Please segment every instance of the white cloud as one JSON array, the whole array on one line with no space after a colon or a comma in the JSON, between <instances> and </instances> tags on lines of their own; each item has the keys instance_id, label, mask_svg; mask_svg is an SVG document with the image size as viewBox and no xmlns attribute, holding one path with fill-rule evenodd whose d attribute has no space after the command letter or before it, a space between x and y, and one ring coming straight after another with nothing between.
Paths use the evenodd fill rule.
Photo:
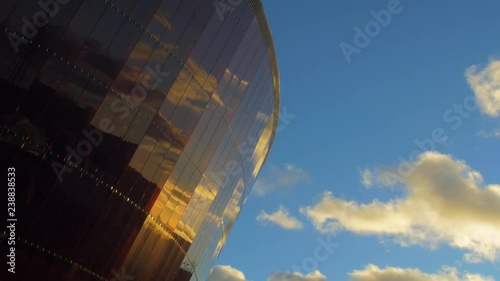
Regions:
<instances>
[{"instance_id":1,"label":"white cloud","mask_svg":"<svg viewBox=\"0 0 500 281\"><path fill-rule=\"evenodd\" d=\"M327 278L322 273L317 270L305 275L304 275L300 273L278 272L271 274L271 276L266 280L269 281L327 281Z\"/></svg>"},{"instance_id":2,"label":"white cloud","mask_svg":"<svg viewBox=\"0 0 500 281\"><path fill-rule=\"evenodd\" d=\"M477 135L481 137L488 138L500 138L500 129L497 129L489 132L483 131L478 132Z\"/></svg>"},{"instance_id":3,"label":"white cloud","mask_svg":"<svg viewBox=\"0 0 500 281\"><path fill-rule=\"evenodd\" d=\"M483 69L476 65L469 67L466 72L467 81L474 92L481 111L489 116L496 117L500 115L500 60L493 60Z\"/></svg>"},{"instance_id":4,"label":"white cloud","mask_svg":"<svg viewBox=\"0 0 500 281\"><path fill-rule=\"evenodd\" d=\"M302 169L298 168L291 164L286 164L285 167L278 167L271 164L270 169L266 177L262 177L257 180L252 191L255 195L262 196L277 190L277 189L291 187L295 186L301 183L306 183L311 181L310 177L307 172Z\"/></svg>"},{"instance_id":5,"label":"white cloud","mask_svg":"<svg viewBox=\"0 0 500 281\"><path fill-rule=\"evenodd\" d=\"M362 183L364 187L368 188L372 186L373 184L373 178L372 171L369 169L365 169L360 172L361 176L361 183Z\"/></svg>"},{"instance_id":6,"label":"white cloud","mask_svg":"<svg viewBox=\"0 0 500 281\"><path fill-rule=\"evenodd\" d=\"M260 222L264 224L267 222L271 222L278 225L283 228L289 230L295 230L303 228L303 224L298 219L291 215L290 216L289 210L282 206L279 206L279 209L275 212L271 214L266 213L265 211L261 211L259 215L255 218Z\"/></svg>"},{"instance_id":7,"label":"white cloud","mask_svg":"<svg viewBox=\"0 0 500 281\"><path fill-rule=\"evenodd\" d=\"M334 197L332 192L325 192L324 196L316 205L301 209L302 213L306 214L316 228L323 233L335 232L345 230L360 234L392 237L397 242L404 246L418 244L436 247L441 243L446 243L450 246L468 251L464 257L466 261L488 260L492 261L500 259L500 190L500 185L483 185L481 174L467 166L465 162L455 160L451 156L433 152L427 152L420 155L413 164L414 172L406 178L401 178L401 182L406 190L403 197L384 202L375 200L367 204L363 204Z\"/></svg>"},{"instance_id":8,"label":"white cloud","mask_svg":"<svg viewBox=\"0 0 500 281\"><path fill-rule=\"evenodd\" d=\"M228 265L218 265L213 268L210 272L206 281L246 281L244 274L240 271Z\"/></svg>"},{"instance_id":9,"label":"white cloud","mask_svg":"<svg viewBox=\"0 0 500 281\"><path fill-rule=\"evenodd\" d=\"M479 255L474 253L468 253L463 255L465 256L463 257L466 262L472 264L478 263L482 263L483 262L483 258Z\"/></svg>"},{"instance_id":10,"label":"white cloud","mask_svg":"<svg viewBox=\"0 0 500 281\"><path fill-rule=\"evenodd\" d=\"M206 281L248 281L245 276L242 272L228 265L219 265L212 268ZM278 272L272 273L266 281L327 281L327 278L317 270L316 270L306 275L300 273Z\"/></svg>"},{"instance_id":11,"label":"white cloud","mask_svg":"<svg viewBox=\"0 0 500 281\"><path fill-rule=\"evenodd\" d=\"M399 281L403 280L408 281L495 281L493 277L473 274L466 272L461 273L456 268L448 267L443 267L441 271L435 274L429 274L421 272L419 269L406 269L391 267L389 267L382 269L375 265L370 264L363 269L354 271L349 274L352 281Z\"/></svg>"}]
</instances>

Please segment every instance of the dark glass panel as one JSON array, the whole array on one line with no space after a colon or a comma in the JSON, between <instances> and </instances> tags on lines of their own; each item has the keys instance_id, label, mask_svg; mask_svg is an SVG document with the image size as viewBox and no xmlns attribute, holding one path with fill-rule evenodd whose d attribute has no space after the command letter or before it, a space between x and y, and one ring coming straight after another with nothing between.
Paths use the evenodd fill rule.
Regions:
<instances>
[{"instance_id":1,"label":"dark glass panel","mask_svg":"<svg viewBox=\"0 0 500 281\"><path fill-rule=\"evenodd\" d=\"M162 0L153 0L149 1L136 1L134 8L131 10L130 15L133 21L137 22L138 24L144 28L147 26L160 4Z\"/></svg>"},{"instance_id":2,"label":"dark glass panel","mask_svg":"<svg viewBox=\"0 0 500 281\"><path fill-rule=\"evenodd\" d=\"M183 0L180 5L175 11L169 22L169 28L165 29L165 30L161 37L160 42L165 46L171 46L173 48L167 47L169 50L173 50L175 46L178 42L199 5L205 1L189 0Z\"/></svg>"},{"instance_id":3,"label":"dark glass panel","mask_svg":"<svg viewBox=\"0 0 500 281\"><path fill-rule=\"evenodd\" d=\"M201 34L205 29L207 23L212 15L211 7L213 7L213 3L210 1L200 1L201 3L187 25L183 31L181 36L174 50L174 54L184 63L193 49Z\"/></svg>"},{"instance_id":4,"label":"dark glass panel","mask_svg":"<svg viewBox=\"0 0 500 281\"><path fill-rule=\"evenodd\" d=\"M136 2L140 2L140 0L110 0L112 1L108 1L113 5L115 9L119 9L121 13L123 13L128 16L132 8L136 3Z\"/></svg>"},{"instance_id":5,"label":"dark glass panel","mask_svg":"<svg viewBox=\"0 0 500 281\"><path fill-rule=\"evenodd\" d=\"M116 35L111 45L107 51L106 57L109 57L101 64L97 64L98 68L98 71L102 72L102 74L107 76L109 79L114 80L120 71L130 55L131 52L142 33L142 30L131 22L129 21L125 21ZM103 77L100 75L95 75L98 77ZM109 81L108 79L105 80Z\"/></svg>"},{"instance_id":6,"label":"dark glass panel","mask_svg":"<svg viewBox=\"0 0 500 281\"><path fill-rule=\"evenodd\" d=\"M152 18L147 27L147 29L157 41L160 39L162 34L168 29L172 28L171 24L171 20L173 16L179 8L182 0L163 0L158 8L155 12ZM169 51L174 49L169 47Z\"/></svg>"},{"instance_id":7,"label":"dark glass panel","mask_svg":"<svg viewBox=\"0 0 500 281\"><path fill-rule=\"evenodd\" d=\"M5 26L5 22L9 16L12 12L15 7L21 0L5 0L0 3L0 23Z\"/></svg>"},{"instance_id":8,"label":"dark glass panel","mask_svg":"<svg viewBox=\"0 0 500 281\"><path fill-rule=\"evenodd\" d=\"M72 19L62 38L62 46L66 47L60 51L61 56L66 58L75 63L74 57L79 53L80 49L95 27L100 18L104 15L107 7L103 0L84 0L75 15Z\"/></svg>"}]
</instances>

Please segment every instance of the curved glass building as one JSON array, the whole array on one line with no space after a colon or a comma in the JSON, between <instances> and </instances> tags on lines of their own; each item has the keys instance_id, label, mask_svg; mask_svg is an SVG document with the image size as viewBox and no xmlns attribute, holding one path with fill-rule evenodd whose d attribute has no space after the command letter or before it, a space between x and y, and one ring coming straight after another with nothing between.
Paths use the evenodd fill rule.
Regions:
<instances>
[{"instance_id":1,"label":"curved glass building","mask_svg":"<svg viewBox=\"0 0 500 281\"><path fill-rule=\"evenodd\" d=\"M8 272L7 280L205 280L269 153L277 127L279 107L279 74L271 34L259 0L1 0L0 5L0 84L2 95L0 106L0 149L2 174L15 169L15 211L7 213L15 225L14 239L10 230L3 232L2 240L8 239L15 244L0 243L1 253L15 252L15 273Z\"/></svg>"}]
</instances>

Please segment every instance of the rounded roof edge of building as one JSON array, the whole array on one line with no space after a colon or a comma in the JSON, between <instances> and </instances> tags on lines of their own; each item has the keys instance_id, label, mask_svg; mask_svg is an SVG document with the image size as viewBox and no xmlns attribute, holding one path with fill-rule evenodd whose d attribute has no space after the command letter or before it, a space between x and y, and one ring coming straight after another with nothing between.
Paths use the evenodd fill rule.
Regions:
<instances>
[{"instance_id":1,"label":"rounded roof edge of building","mask_svg":"<svg viewBox=\"0 0 500 281\"><path fill-rule=\"evenodd\" d=\"M269 149L267 153L268 155L274 141L275 136L279 118L280 100L280 81L279 70L275 48L274 43L269 24L267 20L263 6L260 0L249 0L249 3L253 11L258 23L259 30L261 34L266 45L269 62L271 69L273 77L274 91L274 113L275 117L274 120L272 136L270 142Z\"/></svg>"}]
</instances>

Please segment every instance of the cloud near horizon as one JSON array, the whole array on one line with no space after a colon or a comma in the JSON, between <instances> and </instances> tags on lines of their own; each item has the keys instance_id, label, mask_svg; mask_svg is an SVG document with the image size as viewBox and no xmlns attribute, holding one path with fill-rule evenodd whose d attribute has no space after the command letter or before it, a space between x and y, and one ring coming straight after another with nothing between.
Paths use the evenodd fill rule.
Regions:
<instances>
[{"instance_id":1,"label":"cloud near horizon","mask_svg":"<svg viewBox=\"0 0 500 281\"><path fill-rule=\"evenodd\" d=\"M320 271L316 270L306 275L304 275L300 273L278 272L271 274L271 276L266 280L269 281L328 281L327 277L323 275Z\"/></svg>"},{"instance_id":2,"label":"cloud near horizon","mask_svg":"<svg viewBox=\"0 0 500 281\"><path fill-rule=\"evenodd\" d=\"M480 67L476 65L469 67L466 71L466 77L468 82L476 97L476 99L480 108L483 113L492 117L496 117L500 116L500 60L492 60L484 69L480 69Z\"/></svg>"},{"instance_id":3,"label":"cloud near horizon","mask_svg":"<svg viewBox=\"0 0 500 281\"><path fill-rule=\"evenodd\" d=\"M309 174L302 169L295 166L291 164L285 164L284 167L279 167L275 165L271 164L268 172L265 176L261 177L256 181L252 190L252 193L258 196L263 196L267 194L275 191L282 188L290 188L302 183L307 183L311 181Z\"/></svg>"},{"instance_id":4,"label":"cloud near horizon","mask_svg":"<svg viewBox=\"0 0 500 281\"><path fill-rule=\"evenodd\" d=\"M462 272L453 267L444 266L439 272L432 274L423 272L417 268L407 268L389 267L381 268L375 264L370 264L361 270L355 270L349 273L349 281L399 281L403 280L408 281L495 281L494 277L470 273L466 271ZM267 281L328 281L328 278L319 271L316 270L307 274L286 272L273 272L267 279ZM213 268L208 276L207 281L249 281L242 272L228 265L218 265Z\"/></svg>"},{"instance_id":5,"label":"cloud near horizon","mask_svg":"<svg viewBox=\"0 0 500 281\"><path fill-rule=\"evenodd\" d=\"M228 265L217 265L211 269L206 281L247 281L244 274L240 271Z\"/></svg>"},{"instance_id":6,"label":"cloud near horizon","mask_svg":"<svg viewBox=\"0 0 500 281\"><path fill-rule=\"evenodd\" d=\"M228 265L218 265L213 267L208 276L207 281L248 281L243 273L243 272ZM316 270L308 274L304 275L300 273L278 272L273 273L268 277L267 281L328 281L326 277L320 271Z\"/></svg>"},{"instance_id":7,"label":"cloud near horizon","mask_svg":"<svg viewBox=\"0 0 500 281\"><path fill-rule=\"evenodd\" d=\"M456 268L450 267L443 267L441 271L435 274L430 274L424 273L418 269L407 269L392 267L387 267L382 269L375 265L371 264L366 266L363 270L357 270L350 273L350 281L399 281L403 280L408 281L496 281L492 276L484 276L477 274L473 274L466 272L459 272Z\"/></svg>"},{"instance_id":8,"label":"cloud near horizon","mask_svg":"<svg viewBox=\"0 0 500 281\"><path fill-rule=\"evenodd\" d=\"M299 221L296 217L290 215L289 210L284 207L280 205L278 210L271 214L266 213L265 211L261 211L260 213L256 218L260 223L265 224L269 222L273 223L287 230L297 230L303 228L303 223Z\"/></svg>"},{"instance_id":9,"label":"cloud near horizon","mask_svg":"<svg viewBox=\"0 0 500 281\"><path fill-rule=\"evenodd\" d=\"M452 247L465 250L464 258L467 262L476 263L486 260L493 261L500 260L500 185L483 185L482 174L471 169L465 162L454 159L450 156L435 152L426 152L419 155L413 164L414 172L406 178L401 179L405 193L403 197L395 198L387 202L375 200L367 204L344 200L336 197L329 191L325 192L321 200L313 206L301 208L301 212L307 216L318 231L325 233L333 233L344 230L359 234L391 237L402 246L417 245L428 245L433 248L444 242Z\"/></svg>"}]
</instances>

